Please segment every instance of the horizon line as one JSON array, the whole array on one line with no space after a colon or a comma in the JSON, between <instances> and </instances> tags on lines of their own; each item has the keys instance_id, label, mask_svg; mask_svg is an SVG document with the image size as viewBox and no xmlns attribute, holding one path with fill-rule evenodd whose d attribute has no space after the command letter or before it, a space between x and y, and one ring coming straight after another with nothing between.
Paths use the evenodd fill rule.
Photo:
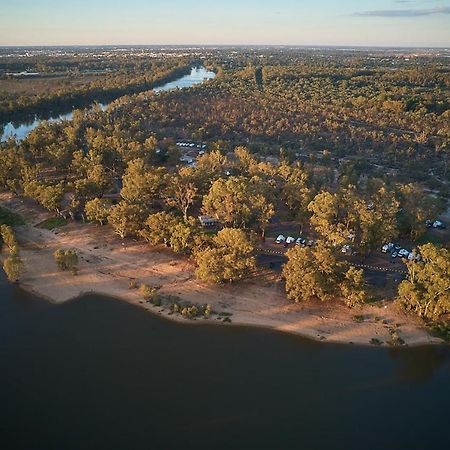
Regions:
<instances>
[{"instance_id":1,"label":"horizon line","mask_svg":"<svg viewBox=\"0 0 450 450\"><path fill-rule=\"evenodd\" d=\"M197 43L179 44L118 44L113 44L27 44L0 44L0 48L61 48L88 47L92 48L107 47L184 47L188 48L197 47L209 48L218 47L232 48L237 47L245 48L254 47L271 47L294 48L339 48L343 47L354 48L379 49L431 49L450 50L450 44L447 46L434 46L412 45L386 45L364 44L248 44L201 44Z\"/></svg>"}]
</instances>

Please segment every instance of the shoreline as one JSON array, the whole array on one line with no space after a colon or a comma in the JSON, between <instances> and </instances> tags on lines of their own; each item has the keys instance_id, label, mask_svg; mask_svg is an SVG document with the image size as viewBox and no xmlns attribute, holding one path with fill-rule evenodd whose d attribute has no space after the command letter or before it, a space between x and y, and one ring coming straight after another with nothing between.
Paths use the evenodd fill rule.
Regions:
<instances>
[{"instance_id":1,"label":"shoreline","mask_svg":"<svg viewBox=\"0 0 450 450\"><path fill-rule=\"evenodd\" d=\"M418 319L407 314L392 303L381 306L369 305L353 310L339 303L308 302L300 305L288 301L278 280L268 275L235 285L211 286L196 280L192 262L162 247L151 247L145 243L127 239L123 242L106 226L72 223L53 231L38 228L34 226L49 217L48 213L29 200L16 197L9 193L0 193L0 205L23 215L28 224L15 228L26 269L19 283L21 288L55 304L61 304L89 294L96 294L125 301L166 319L192 325L204 324L248 326L266 328L300 336L321 342L388 347L395 333L408 346L418 346L445 343L441 339L429 335ZM75 248L79 255L79 272L76 276L57 270L52 253L59 248ZM215 314L207 320L197 316L194 320L175 313L169 315L168 296L171 302L200 305L210 304ZM162 301L161 307L152 305L140 297L138 290L128 288L131 280L139 284L144 283L157 288ZM229 315L230 323L217 320L217 313ZM371 340L383 342L379 346Z\"/></svg>"},{"instance_id":2,"label":"shoreline","mask_svg":"<svg viewBox=\"0 0 450 450\"><path fill-rule=\"evenodd\" d=\"M18 287L27 293L32 294L38 297L42 300L55 306L59 306L68 303L82 299L83 297L93 295L120 302L124 302L134 307L142 309L151 314L169 322L175 322L187 326L212 326L252 328L261 329L294 336L314 342L324 344L342 345L344 346L351 345L360 347L377 348L399 348L401 349L426 347L431 345L436 346L445 346L448 344L441 339L430 336L433 340L429 342L419 342L411 343L399 346L392 346L384 342L380 345L375 345L369 342L367 343L321 339L317 337L293 330L283 329L263 324L243 322L235 322L225 323L219 320L217 315L208 319L200 316L193 319L189 319L185 318L179 314L157 311L159 307L149 304L144 304L138 300L132 301L122 297L95 291L89 291L83 292L76 296L62 302L58 302L51 298L38 293L31 287L18 283Z\"/></svg>"}]
</instances>

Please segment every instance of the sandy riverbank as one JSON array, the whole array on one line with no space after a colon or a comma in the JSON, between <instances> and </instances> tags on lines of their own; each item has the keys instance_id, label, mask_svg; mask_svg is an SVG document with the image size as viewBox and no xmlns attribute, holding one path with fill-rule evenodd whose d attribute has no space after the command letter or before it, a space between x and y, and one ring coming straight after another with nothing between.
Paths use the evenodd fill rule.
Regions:
<instances>
[{"instance_id":1,"label":"sandy riverbank","mask_svg":"<svg viewBox=\"0 0 450 450\"><path fill-rule=\"evenodd\" d=\"M391 339L390 330L395 329L408 346L442 342L427 333L413 317L408 316L392 304L385 307L366 306L358 310L350 310L342 305L315 303L297 305L287 301L281 284L271 277L265 276L260 279L229 286L220 287L207 285L196 280L192 263L166 249L151 247L144 243L131 240L122 241L116 237L108 226L102 227L90 224L81 225L72 223L55 231L50 231L34 227L50 215L31 201L14 197L7 193L1 193L0 205L19 213L26 219L27 225L18 227L16 231L26 269L21 281L22 287L56 303L62 303L88 292L95 292L119 298L174 320L189 321L177 315L168 315L168 310L143 303L137 289L129 289L130 280L158 287L162 296L173 295L188 303L203 304L210 303L214 311L231 313L232 324L262 326L331 342L367 344L374 338L385 343ZM79 273L76 277L57 270L53 256L54 251L59 248L76 248L80 256ZM364 316L364 322L355 322L354 315ZM218 322L217 317L212 317L208 322ZM198 318L194 323L203 323Z\"/></svg>"}]
</instances>

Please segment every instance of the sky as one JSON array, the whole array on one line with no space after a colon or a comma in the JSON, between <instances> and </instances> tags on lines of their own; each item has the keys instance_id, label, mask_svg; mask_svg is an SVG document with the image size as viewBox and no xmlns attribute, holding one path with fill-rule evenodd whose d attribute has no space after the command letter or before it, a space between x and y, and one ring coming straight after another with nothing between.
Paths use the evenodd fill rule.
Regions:
<instances>
[{"instance_id":1,"label":"sky","mask_svg":"<svg viewBox=\"0 0 450 450\"><path fill-rule=\"evenodd\" d=\"M198 0L0 0L0 45L138 45L164 44L207 45L301 45L450 47L450 0Z\"/></svg>"}]
</instances>

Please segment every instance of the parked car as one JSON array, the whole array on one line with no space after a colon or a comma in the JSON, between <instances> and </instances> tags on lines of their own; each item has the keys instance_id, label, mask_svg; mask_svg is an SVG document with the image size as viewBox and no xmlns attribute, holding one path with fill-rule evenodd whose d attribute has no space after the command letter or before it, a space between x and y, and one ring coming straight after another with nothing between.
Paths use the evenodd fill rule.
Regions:
<instances>
[{"instance_id":1,"label":"parked car","mask_svg":"<svg viewBox=\"0 0 450 450\"><path fill-rule=\"evenodd\" d=\"M284 235L281 234L276 238L275 242L278 244L284 243L286 241L286 237L285 239Z\"/></svg>"},{"instance_id":2,"label":"parked car","mask_svg":"<svg viewBox=\"0 0 450 450\"><path fill-rule=\"evenodd\" d=\"M437 220L433 222L432 227L436 229L445 229L446 227L446 225L442 222L443 221Z\"/></svg>"},{"instance_id":3,"label":"parked car","mask_svg":"<svg viewBox=\"0 0 450 450\"><path fill-rule=\"evenodd\" d=\"M407 250L403 248L398 251L398 255L402 257L408 257L410 252Z\"/></svg>"},{"instance_id":4,"label":"parked car","mask_svg":"<svg viewBox=\"0 0 450 450\"><path fill-rule=\"evenodd\" d=\"M398 254L395 250L391 255L392 258L396 258L398 255Z\"/></svg>"},{"instance_id":5,"label":"parked car","mask_svg":"<svg viewBox=\"0 0 450 450\"><path fill-rule=\"evenodd\" d=\"M298 239L297 237L296 244L296 245L300 245L304 246L306 244L306 240L303 238L299 237Z\"/></svg>"},{"instance_id":6,"label":"parked car","mask_svg":"<svg viewBox=\"0 0 450 450\"><path fill-rule=\"evenodd\" d=\"M286 244L290 244L295 242L295 238L291 236L288 236L286 239Z\"/></svg>"},{"instance_id":7,"label":"parked car","mask_svg":"<svg viewBox=\"0 0 450 450\"><path fill-rule=\"evenodd\" d=\"M344 245L341 250L341 252L345 254L350 253L351 253L351 247L348 245Z\"/></svg>"}]
</instances>

